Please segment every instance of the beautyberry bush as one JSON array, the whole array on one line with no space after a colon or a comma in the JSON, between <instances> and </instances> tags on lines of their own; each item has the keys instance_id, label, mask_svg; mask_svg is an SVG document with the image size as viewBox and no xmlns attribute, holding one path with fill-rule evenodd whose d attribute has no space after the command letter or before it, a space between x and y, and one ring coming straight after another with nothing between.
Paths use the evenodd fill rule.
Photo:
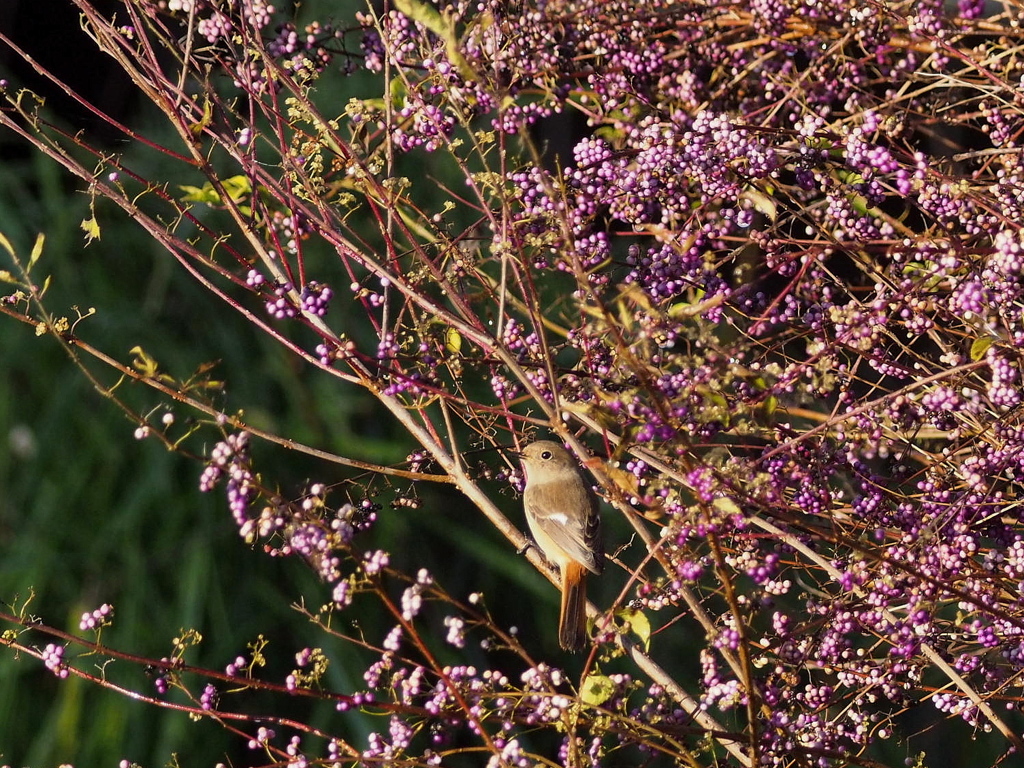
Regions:
<instances>
[{"instance_id":1,"label":"beautyberry bush","mask_svg":"<svg viewBox=\"0 0 1024 768\"><path fill-rule=\"evenodd\" d=\"M1024 343L1024 195L1021 10L1014 2L619 2L398 1L302 26L264 0L125 0L105 16L87 0L76 0L86 34L125 71L178 137L164 145L117 124L131 142L163 157L171 171L154 179L78 132L60 129L20 84L6 81L0 124L75 174L94 199L116 204L208 292L307 366L334 377L339 397L364 393L409 440L403 466L366 465L357 446L317 446L262 430L191 378L162 371L157 350L139 350L124 362L89 345L89 317L66 320L45 305L42 243L26 258L14 249L2 311L60 340L75 360L86 356L192 410L196 427L183 438L172 423L123 405L137 422L135 436L201 455L201 489L222 494L240 538L276 557L300 557L322 580L322 593L296 615L316 633L281 680L262 674L262 646L209 671L186 662L197 637L183 634L138 699L166 707L171 689L186 697L173 705L233 731L270 765L600 765L874 766L929 762L915 751L919 732L972 734L993 766L1021 760L1024 653L1024 520L1016 486L1024 477L1021 353ZM574 449L604 499L611 589L591 607L593 647L580 661L550 654L551 638L524 637L487 608L506 596L456 593L442 572L396 569L378 523L418 504L416 489L429 482L457 487L510 546L523 547L521 517L506 517L500 491L523 483L509 450L544 434ZM6 644L57 674L103 681L75 653L134 658L91 638L117 619L108 604L82 617L81 638L9 613ZM387 481L285 488L252 447L269 441ZM240 688L328 701L339 713L327 724L247 715L232 699ZM354 690L334 690L325 674L355 647L373 656ZM346 616L385 615L391 631L371 638ZM340 80L375 83L371 94L332 102ZM360 742L346 724L369 712L373 733ZM83 222L89 238L102 237L102 215ZM553 576L534 548L529 561Z\"/></svg>"}]
</instances>

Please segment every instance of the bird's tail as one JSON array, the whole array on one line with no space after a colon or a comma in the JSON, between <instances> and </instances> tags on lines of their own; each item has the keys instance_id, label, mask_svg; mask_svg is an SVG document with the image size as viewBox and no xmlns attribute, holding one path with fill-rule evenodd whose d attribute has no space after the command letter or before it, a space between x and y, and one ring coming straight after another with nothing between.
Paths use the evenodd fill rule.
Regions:
<instances>
[{"instance_id":1,"label":"bird's tail","mask_svg":"<svg viewBox=\"0 0 1024 768\"><path fill-rule=\"evenodd\" d=\"M586 598L585 567L579 563L571 561L562 568L561 609L559 627L559 644L565 650L576 652L583 648L587 641L586 622Z\"/></svg>"}]
</instances>

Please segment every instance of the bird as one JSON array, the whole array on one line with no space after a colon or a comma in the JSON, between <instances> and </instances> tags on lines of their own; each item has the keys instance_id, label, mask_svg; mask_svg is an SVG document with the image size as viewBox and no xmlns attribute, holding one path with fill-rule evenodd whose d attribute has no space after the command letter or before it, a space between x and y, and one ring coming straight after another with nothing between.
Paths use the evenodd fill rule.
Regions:
<instances>
[{"instance_id":1,"label":"bird","mask_svg":"<svg viewBox=\"0 0 1024 768\"><path fill-rule=\"evenodd\" d=\"M586 643L586 572L598 575L603 571L604 559L597 499L575 458L561 445L548 439L528 444L519 454L525 473L524 504L526 519L534 540L546 559L559 568L561 579L561 600L558 639L562 650L578 652Z\"/></svg>"}]
</instances>

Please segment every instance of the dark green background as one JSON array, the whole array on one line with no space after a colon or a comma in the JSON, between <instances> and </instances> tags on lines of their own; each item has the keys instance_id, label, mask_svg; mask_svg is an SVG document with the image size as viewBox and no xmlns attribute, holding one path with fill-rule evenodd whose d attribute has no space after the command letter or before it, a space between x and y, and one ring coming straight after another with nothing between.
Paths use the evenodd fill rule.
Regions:
<instances>
[{"instance_id":1,"label":"dark green background","mask_svg":"<svg viewBox=\"0 0 1024 768\"><path fill-rule=\"evenodd\" d=\"M315 607L329 594L302 562L271 559L244 544L231 520L222 491L206 495L197 490L201 464L168 452L156 440L135 441L135 424L91 387L54 340L10 319L0 317L0 600L19 606L34 592L28 611L50 626L77 632L80 614L107 602L115 606L115 623L101 638L113 648L157 658L171 654L171 640L185 627L201 631L205 642L186 657L190 663L221 669L262 633L269 641L267 679L282 682L298 649L323 644L333 662L327 683L336 690L356 691L371 656L327 639L289 606L300 599ZM26 256L38 232L47 235L45 251L34 273L36 282L52 278L46 305L55 314L72 315L72 304L98 312L77 327L78 336L126 362L133 346L142 345L170 374L184 378L206 361L221 361L214 375L228 382L225 406L282 435L358 459L399 463L414 446L365 395L296 361L195 284L173 260L111 204L96 203L103 239L87 246L78 225L90 211L83 186L9 134L0 131L0 229ZM38 662L0 650L0 762L15 765L114 765L121 758L156 767L176 758L181 765L256 764L267 759L213 722L192 723L185 714L153 708L78 680L59 681ZM386 548L399 569L431 568L457 598L477 589L496 596L510 588L533 599L494 608L501 619L530 633L535 611L554 612L556 593L458 496L445 489L420 487L421 510L385 511L364 546ZM168 132L104 59L90 56L70 3L57 0L28 3L6 0L0 9L0 28L105 109L157 139ZM363 746L368 729L386 729L386 719L337 714L328 705L311 712L306 702L248 695L236 701L243 710L306 718ZM49 112L63 125L78 128L156 178L166 177L153 155L130 145L55 93L48 93ZM346 477L341 469L278 449L256 446L256 455L292 495L311 481L334 483ZM351 95L371 95L368 77L331 79L340 92L320 94L342 106ZM143 670L120 662L106 669L108 675L149 694L155 690ZM118 392L143 413L162 402L155 392L128 383ZM38 88L42 85L8 55L0 61L0 76ZM391 622L374 614L359 616L367 635L380 641ZM351 3L322 3L341 17L352 19ZM111 373L90 364L108 385L116 379ZM177 406L178 428L193 414ZM316 5L307 5L302 18L318 18ZM484 661L472 648L465 656Z\"/></svg>"}]
</instances>

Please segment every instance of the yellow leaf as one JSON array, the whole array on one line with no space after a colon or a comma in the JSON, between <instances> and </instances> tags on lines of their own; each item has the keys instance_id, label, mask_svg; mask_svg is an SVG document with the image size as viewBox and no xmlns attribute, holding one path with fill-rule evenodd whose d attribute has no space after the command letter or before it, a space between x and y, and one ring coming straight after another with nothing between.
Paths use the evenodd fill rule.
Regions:
<instances>
[{"instance_id":1,"label":"yellow leaf","mask_svg":"<svg viewBox=\"0 0 1024 768\"><path fill-rule=\"evenodd\" d=\"M45 241L45 235L40 233L35 240L29 259L27 271L31 271L32 268L41 256Z\"/></svg>"},{"instance_id":2,"label":"yellow leaf","mask_svg":"<svg viewBox=\"0 0 1024 768\"><path fill-rule=\"evenodd\" d=\"M713 507L720 511L730 515L742 515L742 510L733 500L727 497L716 497L712 503Z\"/></svg>"},{"instance_id":3,"label":"yellow leaf","mask_svg":"<svg viewBox=\"0 0 1024 768\"><path fill-rule=\"evenodd\" d=\"M604 675L592 674L586 677L583 682L580 689L580 698L583 703L593 706L599 706L609 699L615 692L616 686L610 677Z\"/></svg>"},{"instance_id":4,"label":"yellow leaf","mask_svg":"<svg viewBox=\"0 0 1024 768\"><path fill-rule=\"evenodd\" d=\"M450 327L446 333L445 342L445 346L448 351L453 354L457 354L461 351L462 343L462 338L458 331Z\"/></svg>"},{"instance_id":5,"label":"yellow leaf","mask_svg":"<svg viewBox=\"0 0 1024 768\"><path fill-rule=\"evenodd\" d=\"M15 249L6 236L0 233L0 247L3 247L12 257L15 256Z\"/></svg>"},{"instance_id":6,"label":"yellow leaf","mask_svg":"<svg viewBox=\"0 0 1024 768\"><path fill-rule=\"evenodd\" d=\"M621 611L617 614L624 622L628 631L637 636L645 650L649 648L649 644L651 635L651 626L648 617L642 611L636 610L628 609Z\"/></svg>"},{"instance_id":7,"label":"yellow leaf","mask_svg":"<svg viewBox=\"0 0 1024 768\"><path fill-rule=\"evenodd\" d=\"M970 348L970 357L972 361L977 361L984 357L987 351L994 342L994 337L980 337L975 339Z\"/></svg>"},{"instance_id":8,"label":"yellow leaf","mask_svg":"<svg viewBox=\"0 0 1024 768\"><path fill-rule=\"evenodd\" d=\"M198 137L207 126L212 122L213 108L211 99L206 99L203 106L203 114L199 122L190 124L189 130L193 137Z\"/></svg>"},{"instance_id":9,"label":"yellow leaf","mask_svg":"<svg viewBox=\"0 0 1024 768\"><path fill-rule=\"evenodd\" d=\"M81 229L85 232L87 244L94 240L99 240L101 236L101 231L95 216L83 220L80 225Z\"/></svg>"},{"instance_id":10,"label":"yellow leaf","mask_svg":"<svg viewBox=\"0 0 1024 768\"><path fill-rule=\"evenodd\" d=\"M620 490L633 496L639 496L640 492L637 477L632 473L620 468L610 466L605 468L605 472Z\"/></svg>"},{"instance_id":11,"label":"yellow leaf","mask_svg":"<svg viewBox=\"0 0 1024 768\"><path fill-rule=\"evenodd\" d=\"M726 299L726 294L722 293L714 294L710 299L699 300L695 303L677 303L669 308L668 313L670 319L679 320L698 315L710 310L718 307L724 303Z\"/></svg>"},{"instance_id":12,"label":"yellow leaf","mask_svg":"<svg viewBox=\"0 0 1024 768\"><path fill-rule=\"evenodd\" d=\"M158 368L158 364L155 359L145 352L141 346L136 346L129 351L134 357L132 363L133 367L145 376L150 377L154 376L157 372Z\"/></svg>"},{"instance_id":13,"label":"yellow leaf","mask_svg":"<svg viewBox=\"0 0 1024 768\"><path fill-rule=\"evenodd\" d=\"M742 193L742 197L751 202L755 210L765 215L770 221L774 222L777 217L777 206L775 201L767 195L754 187L749 187Z\"/></svg>"}]
</instances>

